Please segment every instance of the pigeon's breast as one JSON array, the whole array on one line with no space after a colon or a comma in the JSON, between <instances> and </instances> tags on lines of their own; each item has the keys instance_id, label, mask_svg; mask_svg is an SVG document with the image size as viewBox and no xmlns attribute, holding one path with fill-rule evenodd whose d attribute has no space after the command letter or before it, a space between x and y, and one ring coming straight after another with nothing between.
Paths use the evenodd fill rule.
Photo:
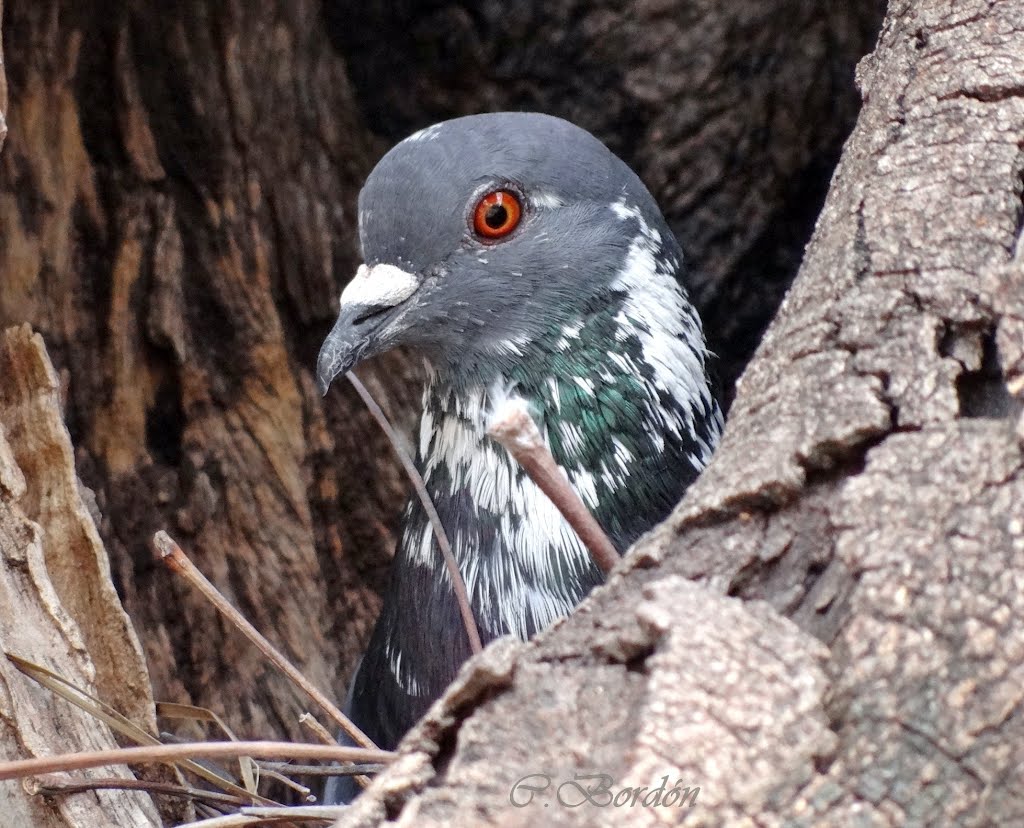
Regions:
<instances>
[{"instance_id":1,"label":"pigeon's breast","mask_svg":"<svg viewBox=\"0 0 1024 828\"><path fill-rule=\"evenodd\" d=\"M596 569L585 547L549 498L537 487L505 449L485 434L489 397L487 391L474 391L456 396L428 388L420 432L419 464L425 483L447 533L477 617L492 637L510 633L525 639L571 611L598 580ZM406 541L420 564L440 561L430 524L424 521Z\"/></svg>"}]
</instances>

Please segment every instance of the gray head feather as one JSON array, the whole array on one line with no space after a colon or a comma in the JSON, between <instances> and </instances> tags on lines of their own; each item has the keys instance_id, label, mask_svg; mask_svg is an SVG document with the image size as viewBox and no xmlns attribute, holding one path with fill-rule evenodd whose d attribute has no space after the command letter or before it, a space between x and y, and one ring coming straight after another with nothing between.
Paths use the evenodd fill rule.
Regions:
<instances>
[{"instance_id":1,"label":"gray head feather","mask_svg":"<svg viewBox=\"0 0 1024 828\"><path fill-rule=\"evenodd\" d=\"M535 113L495 113L460 118L435 125L399 143L376 165L359 197L360 240L366 265L388 264L414 274L420 285L411 297L395 307L343 314L321 353L322 383L358 360L401 344L413 345L456 385L479 383L501 372L509 359L521 357L540 336L576 319L589 301L607 292L638 232L638 223L611 209L614 204L627 205L666 240L667 252L678 257L678 249L652 197L637 176L594 136L562 119ZM478 238L472 230L472 213L481 196L504 187L520 194L525 210L520 224L510 236L494 243Z\"/></svg>"}]
</instances>

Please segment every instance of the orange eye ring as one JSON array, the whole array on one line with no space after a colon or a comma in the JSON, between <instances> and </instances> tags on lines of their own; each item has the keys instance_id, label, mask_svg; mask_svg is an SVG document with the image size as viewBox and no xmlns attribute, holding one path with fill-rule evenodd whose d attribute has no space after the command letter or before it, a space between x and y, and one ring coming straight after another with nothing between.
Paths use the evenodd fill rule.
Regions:
<instances>
[{"instance_id":1,"label":"orange eye ring","mask_svg":"<svg viewBox=\"0 0 1024 828\"><path fill-rule=\"evenodd\" d=\"M484 239L495 240L505 237L517 227L521 220L522 210L519 197L509 190L496 190L482 197L475 208L473 218L473 227L476 233Z\"/></svg>"}]
</instances>

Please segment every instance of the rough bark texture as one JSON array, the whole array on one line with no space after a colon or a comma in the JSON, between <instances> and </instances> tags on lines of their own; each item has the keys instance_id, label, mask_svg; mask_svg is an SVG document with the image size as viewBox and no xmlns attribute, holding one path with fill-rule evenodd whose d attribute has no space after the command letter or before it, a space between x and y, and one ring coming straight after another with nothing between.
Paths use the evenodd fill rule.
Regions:
<instances>
[{"instance_id":1,"label":"rough bark texture","mask_svg":"<svg viewBox=\"0 0 1024 828\"><path fill-rule=\"evenodd\" d=\"M1018 824L1024 814L1024 591L1024 417L1024 61L1024 3L978 0L895 0L889 10L878 46L858 69L864 104L797 280L742 379L724 442L711 465L669 521L635 548L625 568L568 620L528 645L488 650L405 744L403 761L378 781L344 824L373 824L388 816L406 825L556 824L963 825ZM663 775L702 788L694 808L558 806L554 788L575 773L607 772L619 786L657 785ZM520 810L508 801L516 779L549 773L553 785Z\"/></svg>"},{"instance_id":2,"label":"rough bark texture","mask_svg":"<svg viewBox=\"0 0 1024 828\"><path fill-rule=\"evenodd\" d=\"M318 399L308 370L340 284L355 265L350 210L369 159L368 136L355 117L341 62L328 46L315 3L115 5L102 13L86 4L23 3L8 6L7 42L31 43L8 68L12 90L11 135L1 159L0 319L29 320L43 334L61 370L81 474L95 490L118 587L143 639L157 694L164 700L189 700L227 712L242 734L298 733L296 695L192 593L153 562L148 539L161 526L174 533L223 591L321 686L340 689L377 606L373 591L391 537L384 523L402 487L397 474L372 462L387 449L360 406L338 399L326 410Z\"/></svg>"},{"instance_id":3,"label":"rough bark texture","mask_svg":"<svg viewBox=\"0 0 1024 828\"><path fill-rule=\"evenodd\" d=\"M0 650L33 661L116 707L150 732L155 732L153 701L140 645L111 584L108 560L76 476L70 439L61 417L56 376L39 337L31 335L26 326L0 334ZM0 656L0 739L4 759L27 758L77 750L94 750L118 747L105 725L45 691ZM0 783L0 822L12 826L160 825L156 812L146 794L120 795L113 791L49 801L31 796L20 784ZM125 769L98 770L86 775L132 777Z\"/></svg>"},{"instance_id":4,"label":"rough bark texture","mask_svg":"<svg viewBox=\"0 0 1024 828\"><path fill-rule=\"evenodd\" d=\"M619 3L364 4L309 0L187 0L175 3L8 0L4 22L11 130L0 158L0 326L28 321L43 336L58 370L79 473L94 493L115 582L142 641L158 698L204 704L224 713L241 736L298 735L299 699L201 601L152 562L148 539L158 527L172 531L221 589L317 682L340 697L376 612L404 484L382 439L354 396L342 387L322 403L310 378L315 355L358 254L352 219L357 189L379 152L416 125L478 109L533 107L575 118L621 152L649 182L688 249L699 296L728 379L743 365L794 271L857 103L852 66L870 47L879 21L879 0L830 5L808 0L749 0ZM367 369L372 389L402 418L419 393L406 360L398 355Z\"/></svg>"}]
</instances>

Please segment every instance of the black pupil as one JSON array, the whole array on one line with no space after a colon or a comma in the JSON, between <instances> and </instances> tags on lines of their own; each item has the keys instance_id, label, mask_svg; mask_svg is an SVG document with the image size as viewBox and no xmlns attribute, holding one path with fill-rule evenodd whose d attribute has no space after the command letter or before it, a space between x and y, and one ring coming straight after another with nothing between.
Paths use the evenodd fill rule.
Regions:
<instances>
[{"instance_id":1,"label":"black pupil","mask_svg":"<svg viewBox=\"0 0 1024 828\"><path fill-rule=\"evenodd\" d=\"M508 213L506 208L500 203L496 203L489 206L485 215L484 220L488 227L492 229L499 229L505 225L508 219Z\"/></svg>"}]
</instances>

